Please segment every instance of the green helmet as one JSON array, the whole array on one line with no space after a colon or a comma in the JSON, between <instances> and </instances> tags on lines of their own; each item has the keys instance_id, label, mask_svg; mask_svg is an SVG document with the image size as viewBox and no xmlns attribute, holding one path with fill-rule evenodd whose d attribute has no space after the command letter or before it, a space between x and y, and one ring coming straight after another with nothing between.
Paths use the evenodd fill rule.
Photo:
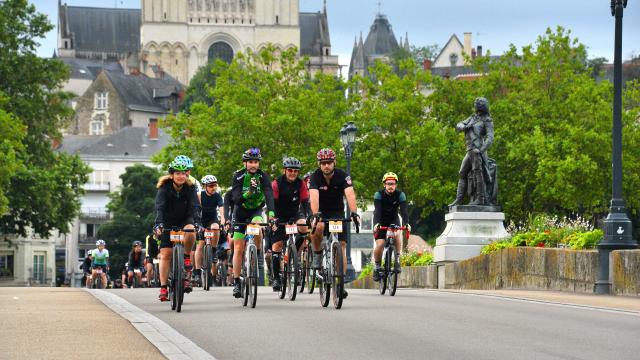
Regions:
<instances>
[{"instance_id":1,"label":"green helmet","mask_svg":"<svg viewBox=\"0 0 640 360\"><path fill-rule=\"evenodd\" d=\"M169 173L172 173L176 171L185 171L189 170L189 164L185 161L182 159L175 158L169 165L169 170L168 168Z\"/></svg>"}]
</instances>

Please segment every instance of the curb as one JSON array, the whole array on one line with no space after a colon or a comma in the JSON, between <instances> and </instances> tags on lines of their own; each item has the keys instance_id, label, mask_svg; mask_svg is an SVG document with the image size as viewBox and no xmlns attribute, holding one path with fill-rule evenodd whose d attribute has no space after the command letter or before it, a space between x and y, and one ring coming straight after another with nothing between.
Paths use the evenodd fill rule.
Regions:
<instances>
[{"instance_id":1,"label":"curb","mask_svg":"<svg viewBox=\"0 0 640 360\"><path fill-rule=\"evenodd\" d=\"M118 315L127 320L153 345L167 358L173 360L191 359L216 360L216 358L211 355L187 338L182 335L166 323L154 316L137 307L118 296L103 290L92 290L84 289L103 303Z\"/></svg>"}]
</instances>

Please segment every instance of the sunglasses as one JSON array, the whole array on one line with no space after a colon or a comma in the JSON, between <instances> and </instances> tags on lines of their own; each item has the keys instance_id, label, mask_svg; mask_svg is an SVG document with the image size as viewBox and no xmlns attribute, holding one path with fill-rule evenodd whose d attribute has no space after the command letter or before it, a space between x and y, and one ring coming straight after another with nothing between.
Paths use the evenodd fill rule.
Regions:
<instances>
[{"instance_id":1,"label":"sunglasses","mask_svg":"<svg viewBox=\"0 0 640 360\"><path fill-rule=\"evenodd\" d=\"M333 164L333 161L321 161L320 163L321 167L323 165L328 165Z\"/></svg>"},{"instance_id":2,"label":"sunglasses","mask_svg":"<svg viewBox=\"0 0 640 360\"><path fill-rule=\"evenodd\" d=\"M300 171L299 169L295 169L287 168L286 171L292 173L299 173Z\"/></svg>"},{"instance_id":3,"label":"sunglasses","mask_svg":"<svg viewBox=\"0 0 640 360\"><path fill-rule=\"evenodd\" d=\"M397 184L394 182L386 182L385 185L391 186L395 186Z\"/></svg>"},{"instance_id":4,"label":"sunglasses","mask_svg":"<svg viewBox=\"0 0 640 360\"><path fill-rule=\"evenodd\" d=\"M209 184L205 185L208 187L217 187L217 183L211 183Z\"/></svg>"}]
</instances>

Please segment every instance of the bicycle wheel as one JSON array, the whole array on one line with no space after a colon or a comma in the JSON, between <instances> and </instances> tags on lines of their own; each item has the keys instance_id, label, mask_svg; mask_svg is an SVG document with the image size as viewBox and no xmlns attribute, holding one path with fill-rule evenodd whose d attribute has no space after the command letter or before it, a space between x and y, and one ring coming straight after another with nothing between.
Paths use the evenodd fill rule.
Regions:
<instances>
[{"instance_id":1,"label":"bicycle wheel","mask_svg":"<svg viewBox=\"0 0 640 360\"><path fill-rule=\"evenodd\" d=\"M332 298L335 309L340 309L342 305L343 301L344 280L343 267L342 245L337 242L332 244L332 259L331 257L332 262L331 267L332 265L331 283L333 290Z\"/></svg>"},{"instance_id":2,"label":"bicycle wheel","mask_svg":"<svg viewBox=\"0 0 640 360\"><path fill-rule=\"evenodd\" d=\"M203 250L203 260L202 258L203 263L201 267L201 278L203 290L208 291L210 290L210 276L212 253L211 255L212 248L210 244L205 244Z\"/></svg>"},{"instance_id":3,"label":"bicycle wheel","mask_svg":"<svg viewBox=\"0 0 640 360\"><path fill-rule=\"evenodd\" d=\"M300 282L298 292L302 293L304 291L304 287L305 287L308 268L307 267L307 258L306 260L307 249L305 249L300 252L300 258L299 263L300 261L299 270L300 268L299 275L299 280Z\"/></svg>"},{"instance_id":4,"label":"bicycle wheel","mask_svg":"<svg viewBox=\"0 0 640 360\"><path fill-rule=\"evenodd\" d=\"M289 255L285 252L283 252L284 256L282 260L281 261L283 262L281 268L279 275L281 285L279 293L279 299L284 299L287 289L287 280L289 276L288 274L291 270L287 263L287 259Z\"/></svg>"},{"instance_id":5,"label":"bicycle wheel","mask_svg":"<svg viewBox=\"0 0 640 360\"><path fill-rule=\"evenodd\" d=\"M258 265L257 250L255 247L251 247L250 252L249 264L250 268L249 285L249 299L251 307L255 308L257 300L258 273Z\"/></svg>"},{"instance_id":6,"label":"bicycle wheel","mask_svg":"<svg viewBox=\"0 0 640 360\"><path fill-rule=\"evenodd\" d=\"M97 289L101 289L103 288L102 283L103 283L102 281L102 277L99 273L97 279L96 283L96 287Z\"/></svg>"},{"instance_id":7,"label":"bicycle wheel","mask_svg":"<svg viewBox=\"0 0 640 360\"><path fill-rule=\"evenodd\" d=\"M387 268L388 263L387 259L388 255L388 248L385 247L383 251L382 258L383 262L382 268L380 272L380 277L378 282L379 284L379 291L381 295L384 295L386 291L387 284L388 266Z\"/></svg>"},{"instance_id":8,"label":"bicycle wheel","mask_svg":"<svg viewBox=\"0 0 640 360\"><path fill-rule=\"evenodd\" d=\"M134 271L133 282L133 288L139 288L140 286L139 281L138 283L138 278L135 272Z\"/></svg>"},{"instance_id":9,"label":"bicycle wheel","mask_svg":"<svg viewBox=\"0 0 640 360\"><path fill-rule=\"evenodd\" d=\"M176 273L176 261L175 252L173 252L171 260L171 267L169 275L168 293L171 305L171 310L175 310L177 306L177 301L175 285Z\"/></svg>"},{"instance_id":10,"label":"bicycle wheel","mask_svg":"<svg viewBox=\"0 0 640 360\"><path fill-rule=\"evenodd\" d=\"M177 304L176 311L181 312L182 305L184 298L184 247L180 244L174 246L173 252L175 257L176 268L175 269L176 273L174 284L175 282L175 293Z\"/></svg>"},{"instance_id":11,"label":"bicycle wheel","mask_svg":"<svg viewBox=\"0 0 640 360\"><path fill-rule=\"evenodd\" d=\"M297 293L298 275L299 277L300 268L296 250L295 245L289 247L288 251L289 255L285 264L288 269L286 281L287 287L287 294L290 301L294 301L296 297Z\"/></svg>"},{"instance_id":12,"label":"bicycle wheel","mask_svg":"<svg viewBox=\"0 0 640 360\"><path fill-rule=\"evenodd\" d=\"M396 254L395 250L392 245L389 249L389 268L390 270L387 277L389 294L390 296L394 296L396 292L398 272L395 268L395 260Z\"/></svg>"},{"instance_id":13,"label":"bicycle wheel","mask_svg":"<svg viewBox=\"0 0 640 360\"><path fill-rule=\"evenodd\" d=\"M330 256L325 250L324 255L325 259L323 259L324 269L321 269L320 272L322 276L318 278L318 287L321 305L323 308L328 306L331 293L331 283L329 279L331 270L326 260L326 256Z\"/></svg>"},{"instance_id":14,"label":"bicycle wheel","mask_svg":"<svg viewBox=\"0 0 640 360\"><path fill-rule=\"evenodd\" d=\"M307 281L308 293L311 294L315 291L314 290L316 283L316 270L311 268L313 253L311 248L308 248L306 257L307 259Z\"/></svg>"}]
</instances>

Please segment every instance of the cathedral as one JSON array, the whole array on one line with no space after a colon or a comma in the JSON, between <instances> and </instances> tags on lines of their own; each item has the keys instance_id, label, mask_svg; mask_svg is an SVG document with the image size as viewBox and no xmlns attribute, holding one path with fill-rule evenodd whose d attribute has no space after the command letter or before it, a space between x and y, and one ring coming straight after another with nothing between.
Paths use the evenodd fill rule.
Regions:
<instances>
[{"instance_id":1,"label":"cathedral","mask_svg":"<svg viewBox=\"0 0 640 360\"><path fill-rule=\"evenodd\" d=\"M141 9L96 8L64 5L59 2L58 55L63 58L79 58L100 61L117 61L126 73L140 72L154 77L158 71L164 72L186 85L200 67L217 58L229 62L238 52L257 51L271 43L279 51L293 47L298 48L300 56L309 56L308 70L335 74L339 72L338 56L332 55L326 8L326 2L322 12L299 12L299 0L141 0Z\"/></svg>"}]
</instances>

